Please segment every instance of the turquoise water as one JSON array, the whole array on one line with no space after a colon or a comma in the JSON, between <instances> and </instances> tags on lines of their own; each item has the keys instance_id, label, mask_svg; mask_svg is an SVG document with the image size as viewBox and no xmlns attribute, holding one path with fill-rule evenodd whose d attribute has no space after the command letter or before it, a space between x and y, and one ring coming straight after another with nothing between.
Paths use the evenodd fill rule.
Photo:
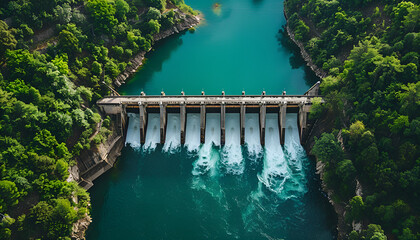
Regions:
<instances>
[{"instance_id":1,"label":"turquoise water","mask_svg":"<svg viewBox=\"0 0 420 240\"><path fill-rule=\"evenodd\" d=\"M158 94L163 90L168 94L179 94L183 90L188 94L199 94L203 90L208 94L220 94L223 89L228 94L240 94L244 89L247 94L259 94L264 90L269 94L278 94L285 90L290 94L303 94L308 87L303 67L293 69L290 63L291 51L280 44L283 36L278 32L286 22L283 13L283 1L267 0L227 0L221 1L220 13L216 15L211 6L217 1L205 0L189 0L188 4L202 12L205 19L193 34L188 32L163 40L156 45L154 51L147 55L147 62L135 77L120 88L120 92L127 94L139 94L142 89L149 95Z\"/></svg>"},{"instance_id":2,"label":"turquoise water","mask_svg":"<svg viewBox=\"0 0 420 240\"><path fill-rule=\"evenodd\" d=\"M287 114L285 145L280 146L276 114L268 114L266 122L266 147L259 145L258 114L246 114L245 125L245 146L239 145L239 114L226 114L226 146L220 146L220 114L207 114L205 144L199 144L199 117L195 114L187 114L186 146L179 146L179 118L176 114L168 115L167 144L159 145L159 129L153 130L154 126L159 126L159 117L150 114L145 146L139 144L138 114L130 114L126 146L115 167L95 181L91 191L93 221L87 232L87 240L106 239L248 239L252 240L267 239L334 239L335 217L331 207L322 192L313 165L300 145L296 123L297 114ZM239 94L243 89L248 94L260 94L263 89L269 94L280 94L284 89L289 94L303 94L314 80L301 65L302 61L289 47L285 37L279 31L285 23L282 1L268 0L232 0L220 1L221 6L220 13L212 10L213 0L189 0L188 4L202 12L206 20L193 34L186 32L157 43L156 50L147 55L147 61L139 73L119 90L125 94L138 94L142 89L148 94L159 94L162 89L168 94L178 94L183 89L187 94L200 94L202 89L208 94L219 94L223 90L228 94Z\"/></svg>"}]
</instances>

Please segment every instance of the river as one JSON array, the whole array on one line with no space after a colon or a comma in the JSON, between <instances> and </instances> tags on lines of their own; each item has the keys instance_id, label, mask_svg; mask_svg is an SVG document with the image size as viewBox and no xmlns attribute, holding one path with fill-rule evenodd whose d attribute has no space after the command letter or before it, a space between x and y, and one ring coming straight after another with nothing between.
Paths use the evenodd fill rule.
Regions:
<instances>
[{"instance_id":1,"label":"river","mask_svg":"<svg viewBox=\"0 0 420 240\"><path fill-rule=\"evenodd\" d=\"M295 114L287 114L285 145L280 145L276 114L268 114L266 121L266 147L259 145L258 114L246 114L245 125L245 146L239 145L239 114L226 114L226 146L220 146L220 114L207 114L205 144L199 144L199 117L195 114L187 114L186 146L180 146L179 133L179 115L168 113L167 141L163 146L159 144L159 126L155 132L154 127L159 125L159 117L149 114L146 142L142 147L139 143L138 115L130 114L126 145L115 167L95 181L91 190L93 222L87 231L87 239L253 239L333 239L336 220L332 209L320 188L319 180L315 174L313 161L309 160L299 141ZM220 8L214 9L212 0L190 0L186 3L202 12L205 19L194 33L186 32L161 41L155 45L155 50L146 55L147 60L142 69L119 90L122 94L139 94L143 89L148 95L159 94L163 90L167 94L179 94L183 90L187 94L200 94L201 90L208 94L220 94L223 89L228 94L240 94L242 90L249 94L259 94L264 90L269 94L280 94L285 90L289 94L303 94L315 80L302 64L302 60L289 47L285 36L278 31L286 24L283 14L283 1L269 0L220 0Z\"/></svg>"}]
</instances>

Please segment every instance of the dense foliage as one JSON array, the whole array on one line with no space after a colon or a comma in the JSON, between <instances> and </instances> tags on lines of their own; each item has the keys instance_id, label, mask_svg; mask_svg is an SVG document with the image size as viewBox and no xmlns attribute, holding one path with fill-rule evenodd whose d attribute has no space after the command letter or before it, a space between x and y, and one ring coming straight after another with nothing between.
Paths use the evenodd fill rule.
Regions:
<instances>
[{"instance_id":1,"label":"dense foliage","mask_svg":"<svg viewBox=\"0 0 420 240\"><path fill-rule=\"evenodd\" d=\"M286 7L290 24L298 39L304 43L305 48L317 65L330 74L322 80L321 89L327 103L324 107L324 116L335 116L335 131L331 134L324 134L316 142L313 152L326 166L325 181L330 188L335 189L337 201L346 201L349 207L346 216L348 221L362 221L367 232L369 222L379 224L389 237L407 240L420 238L420 111L419 55L420 51L420 6L418 1L379 0L287 0ZM386 239L375 235L368 236L364 233L351 232L350 239ZM363 197L355 196L356 178L363 187ZM319 104L313 114L320 115Z\"/></svg>"},{"instance_id":2,"label":"dense foliage","mask_svg":"<svg viewBox=\"0 0 420 240\"><path fill-rule=\"evenodd\" d=\"M73 223L89 215L89 194L69 179L69 167L75 164L75 159L82 151L91 149L106 139L110 132L110 122L108 118L102 119L94 104L96 100L109 93L108 86L112 85L112 80L122 72L130 62L130 58L139 52L149 50L153 42L153 34L170 27L181 20L179 10L174 5L187 12L194 12L180 0L171 3L172 9L166 9L167 1L159 0L64 0L60 1L30 0L5 0L0 2L0 23L0 228L0 239L68 239L71 234Z\"/></svg>"}]
</instances>

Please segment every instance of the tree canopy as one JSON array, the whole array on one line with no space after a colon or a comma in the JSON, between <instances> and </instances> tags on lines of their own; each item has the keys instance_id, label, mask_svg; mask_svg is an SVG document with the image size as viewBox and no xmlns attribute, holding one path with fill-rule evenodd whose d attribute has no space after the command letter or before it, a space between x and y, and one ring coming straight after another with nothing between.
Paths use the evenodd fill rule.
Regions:
<instances>
[{"instance_id":1,"label":"tree canopy","mask_svg":"<svg viewBox=\"0 0 420 240\"><path fill-rule=\"evenodd\" d=\"M420 156L419 139L420 104L419 61L420 43L419 32L420 7L417 1L378 1L364 0L342 1L306 0L287 0L285 4L289 25L295 34L295 38L302 42L316 66L327 72L328 76L322 79L321 90L327 103L323 106L319 106L310 114L319 117L335 117L335 128L331 134L323 134L316 142L312 152L325 164L324 182L336 192L338 198L349 205L348 218L365 223L376 223L364 227L362 234L355 232L350 233L350 239L386 239L385 233L395 239L418 239L420 235L419 215L420 207ZM356 179L363 187L363 197L355 196ZM339 156L338 141L344 151Z\"/></svg>"}]
</instances>

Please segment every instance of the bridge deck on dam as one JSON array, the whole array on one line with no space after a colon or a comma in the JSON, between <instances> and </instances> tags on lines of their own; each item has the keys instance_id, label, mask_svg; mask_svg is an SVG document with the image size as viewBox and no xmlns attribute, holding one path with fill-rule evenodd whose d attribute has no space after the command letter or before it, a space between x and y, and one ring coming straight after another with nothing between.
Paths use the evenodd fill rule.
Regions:
<instances>
[{"instance_id":1,"label":"bridge deck on dam","mask_svg":"<svg viewBox=\"0 0 420 240\"><path fill-rule=\"evenodd\" d=\"M99 100L97 105L117 105L121 104L125 105L152 104L177 104L195 105L199 104L218 105L222 104L231 105L231 104L236 105L244 104L255 105L264 104L271 105L285 103L289 105L295 105L303 103L306 104L311 103L311 99L317 96L295 95L248 95L244 96L240 95L237 96L233 95L225 96L227 95L196 95L182 96L184 95L176 96L164 96L109 96Z\"/></svg>"},{"instance_id":2,"label":"bridge deck on dam","mask_svg":"<svg viewBox=\"0 0 420 240\"><path fill-rule=\"evenodd\" d=\"M127 112L135 113L139 114L140 120L140 140L143 144L145 140L149 113L160 113L160 141L163 145L165 141L168 113L179 113L181 134L180 132L181 143L184 143L185 139L186 115L193 112L200 113L200 140L203 144L205 139L206 117L206 113L220 113L221 143L223 145L225 141L225 125L226 113L231 112L236 112L240 114L241 144L244 144L245 120L245 114L250 113L259 113L260 137L261 145L265 145L265 125L267 113L277 113L278 117L279 131L281 144L284 144L285 124L285 117L287 112L294 112L298 113L298 117L297 122L300 136L302 143L307 133L307 115L310 110L313 98L318 96L318 92L320 83L318 82L303 95L286 95L285 92L281 95L267 95L263 91L261 95L245 95L245 91L240 95L225 95L223 91L221 95L205 95L203 91L200 95L183 95L170 95L166 96L163 91L159 96L146 96L142 91L141 95L131 96L109 96L97 101L99 108L106 114L116 116L119 134L123 135L125 131L127 123Z\"/></svg>"}]
</instances>

